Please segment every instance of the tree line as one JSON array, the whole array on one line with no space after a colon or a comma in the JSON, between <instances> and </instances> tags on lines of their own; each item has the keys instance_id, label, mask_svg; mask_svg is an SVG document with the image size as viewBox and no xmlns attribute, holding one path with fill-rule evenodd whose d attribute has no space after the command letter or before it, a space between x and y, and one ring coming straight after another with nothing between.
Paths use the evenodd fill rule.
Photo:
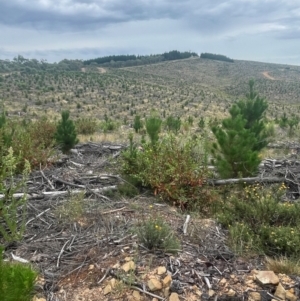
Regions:
<instances>
[{"instance_id":1,"label":"tree line","mask_svg":"<svg viewBox=\"0 0 300 301\"><path fill-rule=\"evenodd\" d=\"M224 55L219 54L205 53L201 53L200 58L215 60L223 61L228 62L229 62L233 63L234 61L234 60L229 58Z\"/></svg>"},{"instance_id":2,"label":"tree line","mask_svg":"<svg viewBox=\"0 0 300 301\"><path fill-rule=\"evenodd\" d=\"M166 61L176 60L189 58L194 56L198 57L197 53L188 51L182 52L175 50L171 50L173 51L166 52L162 54L148 55L140 56L142 55L116 55L106 56L88 60L83 61L83 64L86 65L96 64L101 65L112 67L126 66L130 66L148 64Z\"/></svg>"}]
</instances>

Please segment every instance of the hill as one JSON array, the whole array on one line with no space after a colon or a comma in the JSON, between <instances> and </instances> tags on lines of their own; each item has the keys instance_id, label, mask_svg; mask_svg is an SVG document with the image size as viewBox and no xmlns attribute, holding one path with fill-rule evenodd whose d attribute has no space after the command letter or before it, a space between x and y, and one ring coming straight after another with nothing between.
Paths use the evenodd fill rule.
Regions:
<instances>
[{"instance_id":1,"label":"hill","mask_svg":"<svg viewBox=\"0 0 300 301\"><path fill-rule=\"evenodd\" d=\"M265 96L269 103L269 117L276 118L284 112L299 115L299 81L300 67L238 60L232 63L198 58L193 57L188 59L162 62L157 64L120 68L105 68L95 65L85 66L79 61L65 61L58 64L36 63L48 66L40 69L31 68L30 72L20 71L3 72L0 76L0 98L10 114L23 114L30 118L46 114L52 118L59 116L61 110L70 110L74 117L84 116L103 119L105 115L118 120L132 120L135 114L147 115L154 108L163 115L175 114L184 118L191 116L197 119L201 116L212 117L219 117L223 116L233 101L244 96L248 89L248 82L251 78L255 79L255 86L259 94Z\"/></svg>"}]
</instances>

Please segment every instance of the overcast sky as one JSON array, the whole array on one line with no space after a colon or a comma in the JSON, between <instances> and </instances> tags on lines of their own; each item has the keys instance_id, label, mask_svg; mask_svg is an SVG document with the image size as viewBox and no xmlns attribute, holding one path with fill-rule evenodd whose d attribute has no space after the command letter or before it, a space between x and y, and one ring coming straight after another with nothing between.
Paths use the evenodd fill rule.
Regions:
<instances>
[{"instance_id":1,"label":"overcast sky","mask_svg":"<svg viewBox=\"0 0 300 301\"><path fill-rule=\"evenodd\" d=\"M50 62L59 61L65 58L70 59L86 59L116 54L155 54L173 50L201 52L208 52L225 55L231 58L267 62L300 65L300 0L157 0L0 0L0 59L10 59L19 54L27 58L45 59Z\"/></svg>"}]
</instances>

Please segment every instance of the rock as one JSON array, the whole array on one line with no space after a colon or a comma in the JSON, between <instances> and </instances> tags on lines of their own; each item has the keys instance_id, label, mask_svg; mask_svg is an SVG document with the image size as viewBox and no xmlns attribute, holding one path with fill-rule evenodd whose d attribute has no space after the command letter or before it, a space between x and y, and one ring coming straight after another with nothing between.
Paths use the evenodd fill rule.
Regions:
<instances>
[{"instance_id":1,"label":"rock","mask_svg":"<svg viewBox=\"0 0 300 301\"><path fill-rule=\"evenodd\" d=\"M211 289L209 289L208 293L209 297L211 297L215 295L215 291Z\"/></svg>"},{"instance_id":2,"label":"rock","mask_svg":"<svg viewBox=\"0 0 300 301\"><path fill-rule=\"evenodd\" d=\"M135 268L135 263L133 261L129 261L125 263L122 267L122 268L126 273L130 271L130 270L134 270Z\"/></svg>"},{"instance_id":3,"label":"rock","mask_svg":"<svg viewBox=\"0 0 300 301\"><path fill-rule=\"evenodd\" d=\"M113 289L115 287L117 282L115 278L112 278L109 282L110 285Z\"/></svg>"},{"instance_id":4,"label":"rock","mask_svg":"<svg viewBox=\"0 0 300 301\"><path fill-rule=\"evenodd\" d=\"M232 289L230 289L227 294L227 295L231 297L235 296L236 292Z\"/></svg>"},{"instance_id":5,"label":"rock","mask_svg":"<svg viewBox=\"0 0 300 301\"><path fill-rule=\"evenodd\" d=\"M111 285L109 283L104 289L103 294L106 295L110 293L111 293L112 289Z\"/></svg>"},{"instance_id":6,"label":"rock","mask_svg":"<svg viewBox=\"0 0 300 301\"><path fill-rule=\"evenodd\" d=\"M46 299L44 298L39 298L35 296L34 295L33 301L46 301Z\"/></svg>"},{"instance_id":7,"label":"rock","mask_svg":"<svg viewBox=\"0 0 300 301\"><path fill-rule=\"evenodd\" d=\"M170 285L172 281L172 279L170 275L167 275L162 281L163 287L166 287Z\"/></svg>"},{"instance_id":8,"label":"rock","mask_svg":"<svg viewBox=\"0 0 300 301\"><path fill-rule=\"evenodd\" d=\"M228 282L227 281L225 278L222 278L219 282L219 284L223 286L224 285Z\"/></svg>"},{"instance_id":9,"label":"rock","mask_svg":"<svg viewBox=\"0 0 300 301\"><path fill-rule=\"evenodd\" d=\"M137 291L133 291L132 295L134 298L134 300L140 301L141 299L140 293Z\"/></svg>"},{"instance_id":10,"label":"rock","mask_svg":"<svg viewBox=\"0 0 300 301\"><path fill-rule=\"evenodd\" d=\"M256 281L260 283L258 284L265 285L271 284L274 285L278 285L279 281L279 279L277 275L272 271L259 271L256 275Z\"/></svg>"},{"instance_id":11,"label":"rock","mask_svg":"<svg viewBox=\"0 0 300 301\"><path fill-rule=\"evenodd\" d=\"M286 291L286 300L291 301L297 301L297 297L292 293L290 291Z\"/></svg>"},{"instance_id":12,"label":"rock","mask_svg":"<svg viewBox=\"0 0 300 301\"><path fill-rule=\"evenodd\" d=\"M166 268L163 266L161 266L157 268L157 274L160 275L167 273L166 272Z\"/></svg>"},{"instance_id":13,"label":"rock","mask_svg":"<svg viewBox=\"0 0 300 301\"><path fill-rule=\"evenodd\" d=\"M260 293L256 292L250 292L249 295L248 301L261 301L261 297Z\"/></svg>"},{"instance_id":14,"label":"rock","mask_svg":"<svg viewBox=\"0 0 300 301\"><path fill-rule=\"evenodd\" d=\"M169 298L169 301L180 301L178 295L179 294L173 292L173 294L172 292Z\"/></svg>"},{"instance_id":15,"label":"rock","mask_svg":"<svg viewBox=\"0 0 300 301\"><path fill-rule=\"evenodd\" d=\"M150 290L150 291L154 291L162 289L162 283L158 280L154 278L150 279L148 282L148 286Z\"/></svg>"},{"instance_id":16,"label":"rock","mask_svg":"<svg viewBox=\"0 0 300 301\"><path fill-rule=\"evenodd\" d=\"M279 285L278 285L274 294L274 296L275 296L283 300L285 300L286 296L286 292L284 288L280 282Z\"/></svg>"}]
</instances>

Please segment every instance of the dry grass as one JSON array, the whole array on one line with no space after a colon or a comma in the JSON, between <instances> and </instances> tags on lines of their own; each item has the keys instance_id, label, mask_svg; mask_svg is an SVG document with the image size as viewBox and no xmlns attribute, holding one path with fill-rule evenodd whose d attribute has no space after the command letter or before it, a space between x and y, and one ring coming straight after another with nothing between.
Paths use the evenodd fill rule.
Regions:
<instances>
[{"instance_id":1,"label":"dry grass","mask_svg":"<svg viewBox=\"0 0 300 301\"><path fill-rule=\"evenodd\" d=\"M285 257L281 257L273 259L268 257L266 257L265 264L267 269L270 270L274 271L276 273L280 273L288 275L300 275L300 261L298 260L289 259Z\"/></svg>"}]
</instances>

